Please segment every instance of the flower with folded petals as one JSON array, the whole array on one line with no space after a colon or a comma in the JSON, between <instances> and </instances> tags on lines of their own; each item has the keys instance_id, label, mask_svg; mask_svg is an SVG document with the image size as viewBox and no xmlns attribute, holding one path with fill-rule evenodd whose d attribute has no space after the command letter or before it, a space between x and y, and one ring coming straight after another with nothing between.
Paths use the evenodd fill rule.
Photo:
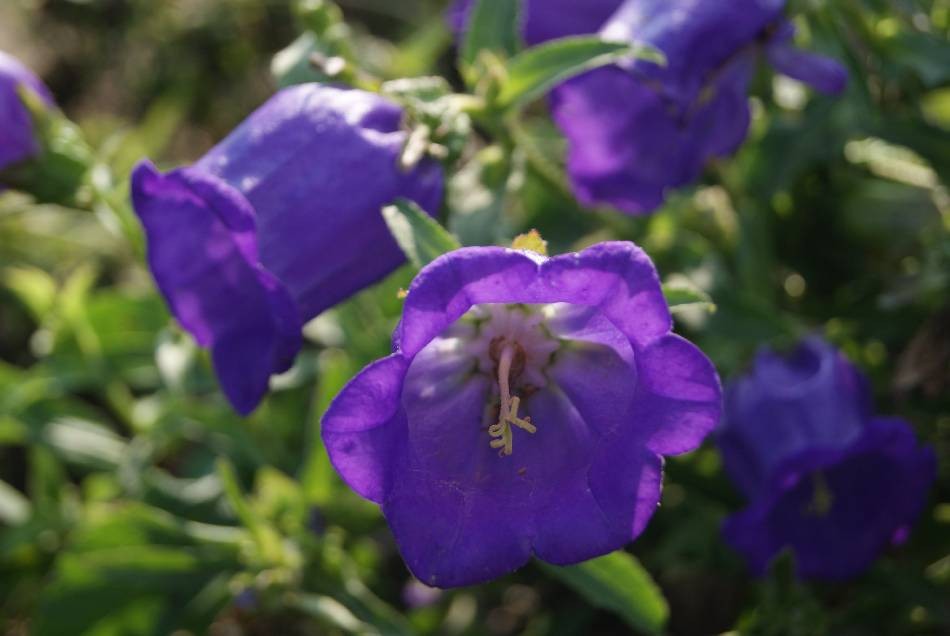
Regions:
<instances>
[{"instance_id":1,"label":"flower with folded petals","mask_svg":"<svg viewBox=\"0 0 950 636\"><path fill-rule=\"evenodd\" d=\"M646 214L660 206L669 190L698 180L710 159L735 153L747 135L750 119L747 93L755 62L762 52L779 72L808 83L827 94L842 91L848 78L845 70L834 61L796 50L791 43L793 28L783 15L785 0L733 0L725 3L706 0L628 0L624 2L601 0L592 4L557 0L527 0L524 27L525 40L532 45L550 38L598 31L608 40L648 43L663 52L668 62L663 66L644 60L597 69L557 86L551 96L552 117L569 141L568 171L575 194L585 204L607 203L628 214ZM457 24L470 8L471 1L459 3L450 19Z\"/></svg>"},{"instance_id":2,"label":"flower with folded petals","mask_svg":"<svg viewBox=\"0 0 950 636\"><path fill-rule=\"evenodd\" d=\"M660 501L662 456L694 450L720 418L720 382L709 360L690 343L671 333L671 318L651 260L632 243L614 242L551 258L525 251L490 247L461 249L441 257L422 270L408 292L402 319L394 335L394 354L367 367L344 388L324 417L322 435L331 460L346 482L361 495L380 504L408 567L423 583L439 588L487 581L522 566L532 555L555 564L575 563L616 550L640 534Z\"/></svg>"},{"instance_id":3,"label":"flower with folded petals","mask_svg":"<svg viewBox=\"0 0 950 636\"><path fill-rule=\"evenodd\" d=\"M282 89L196 164L161 174L146 160L135 169L132 180L132 201L147 234L149 267L176 318L202 345L210 347L217 374L228 399L242 415L254 410L266 392L270 376L288 369L299 348L301 324L393 271L405 260L382 220L380 209L400 196L413 200L431 214L439 209L442 193L442 172L438 164L425 160L411 170L402 170L397 162L407 136L401 129L402 109L374 94L311 84Z\"/></svg>"},{"instance_id":4,"label":"flower with folded petals","mask_svg":"<svg viewBox=\"0 0 950 636\"><path fill-rule=\"evenodd\" d=\"M924 505L935 474L935 456L929 448L919 446L909 425L903 420L873 416L866 380L837 350L816 337L804 342L786 358L770 351L760 352L750 373L737 380L727 392L725 417L717 438L728 473L750 502L746 509L728 519L723 531L728 542L743 554L756 574L763 573L773 557L786 547L794 553L799 574L805 578L840 579L855 576L865 569L889 544L902 542Z\"/></svg>"},{"instance_id":5,"label":"flower with folded petals","mask_svg":"<svg viewBox=\"0 0 950 636\"><path fill-rule=\"evenodd\" d=\"M0 51L0 171L34 156L40 152L40 145L36 139L31 114L22 100L20 90L27 89L36 94L44 104L52 106L54 102L51 94L39 78L15 58Z\"/></svg>"}]
</instances>

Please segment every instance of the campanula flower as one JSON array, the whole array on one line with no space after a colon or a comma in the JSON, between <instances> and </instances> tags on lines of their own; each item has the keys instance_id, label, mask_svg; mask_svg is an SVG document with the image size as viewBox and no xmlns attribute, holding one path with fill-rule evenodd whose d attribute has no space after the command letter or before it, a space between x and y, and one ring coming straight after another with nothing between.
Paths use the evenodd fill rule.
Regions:
<instances>
[{"instance_id":1,"label":"campanula flower","mask_svg":"<svg viewBox=\"0 0 950 636\"><path fill-rule=\"evenodd\" d=\"M48 89L37 76L16 59L0 50L0 172L8 167L23 161L39 153L40 145L35 136L31 115L21 98L20 91L25 88L36 94L45 104L52 106L54 102Z\"/></svg>"},{"instance_id":2,"label":"campanula flower","mask_svg":"<svg viewBox=\"0 0 950 636\"><path fill-rule=\"evenodd\" d=\"M785 0L733 0L725 3L706 0L643 0L580 2L565 0L527 0L523 31L527 43L531 45L556 37L599 32L608 40L648 43L665 54L666 66L644 60L600 68L561 84L551 94L551 116L569 141L568 172L576 196L584 205L607 203L628 214L646 214L660 206L669 190L698 180L710 159L731 155L747 136L750 120L747 92L756 62L763 54L779 72L808 83L827 94L842 91L848 74L837 62L796 50L792 44L793 28L783 15ZM471 1L457 4L449 20L458 25L470 11Z\"/></svg>"},{"instance_id":3,"label":"campanula flower","mask_svg":"<svg viewBox=\"0 0 950 636\"><path fill-rule=\"evenodd\" d=\"M393 336L394 353L368 366L345 387L324 416L322 435L333 465L358 494L380 504L410 571L428 586L449 587L484 582L521 567L532 555L555 564L572 564L614 551L640 534L659 503L664 455L687 452L697 447L720 418L719 378L708 359L690 343L671 333L671 317L651 260L631 242L609 242L575 253L548 258L531 252L492 247L464 248L440 257L422 270L408 291L402 319Z\"/></svg>"},{"instance_id":4,"label":"campanula flower","mask_svg":"<svg viewBox=\"0 0 950 636\"><path fill-rule=\"evenodd\" d=\"M239 413L252 412L266 392L270 375L287 370L299 348L301 324L393 271L405 260L382 220L380 209L400 196L412 199L431 214L439 209L442 193L442 168L427 160L411 170L401 170L397 161L407 136L400 128L401 108L371 93L309 84L282 89L196 164L161 174L146 160L137 167L132 177L132 200L146 232L150 270L175 317L202 345L211 348L214 365L225 394Z\"/></svg>"},{"instance_id":5,"label":"campanula flower","mask_svg":"<svg viewBox=\"0 0 950 636\"><path fill-rule=\"evenodd\" d=\"M800 576L807 578L841 579L860 574L889 544L901 542L925 504L928 490L935 477L935 458L931 449L919 446L909 425L902 420L873 415L867 380L831 344L811 337L786 357L767 350L760 352L751 371L734 382L727 393L725 416L717 438L727 472L749 501L747 508L728 519L723 531L728 542L741 552L756 573L763 573L774 556L786 547L792 549Z\"/></svg>"},{"instance_id":6,"label":"campanula flower","mask_svg":"<svg viewBox=\"0 0 950 636\"><path fill-rule=\"evenodd\" d=\"M523 0L522 5L522 13L521 20L523 36L527 45L534 45L548 40L577 35L596 33L612 14L623 4L623 0ZM476 0L457 0L450 8L448 17L450 26L456 33L461 33L465 28Z\"/></svg>"}]
</instances>

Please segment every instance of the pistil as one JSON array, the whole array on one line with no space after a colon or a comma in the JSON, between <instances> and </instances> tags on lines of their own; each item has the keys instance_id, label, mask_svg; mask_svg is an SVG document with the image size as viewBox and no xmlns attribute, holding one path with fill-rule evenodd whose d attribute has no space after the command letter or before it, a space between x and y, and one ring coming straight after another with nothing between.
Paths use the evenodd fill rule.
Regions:
<instances>
[{"instance_id":1,"label":"pistil","mask_svg":"<svg viewBox=\"0 0 950 636\"><path fill-rule=\"evenodd\" d=\"M533 435L537 429L531 422L530 417L520 418L518 414L520 403L520 397L511 395L510 382L513 361L517 352L517 345L509 341L505 341L498 360L498 383L500 394L499 418L497 423L489 427L488 432L492 439L490 443L491 448L499 449L499 456L510 456L513 452L513 437L512 426L515 426Z\"/></svg>"}]
</instances>

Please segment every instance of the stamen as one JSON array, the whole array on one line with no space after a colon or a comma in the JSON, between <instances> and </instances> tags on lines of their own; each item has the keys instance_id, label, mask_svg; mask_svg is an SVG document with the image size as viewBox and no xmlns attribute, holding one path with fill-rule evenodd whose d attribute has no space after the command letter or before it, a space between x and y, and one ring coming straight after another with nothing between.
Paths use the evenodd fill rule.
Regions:
<instances>
[{"instance_id":1,"label":"stamen","mask_svg":"<svg viewBox=\"0 0 950 636\"><path fill-rule=\"evenodd\" d=\"M498 382L501 399L498 422L488 428L489 435L493 438L490 442L491 449L499 449L499 456L510 456L513 452L513 445L512 424L530 434L536 433L537 429L528 417L524 418L519 418L520 397L516 396L512 397L509 384L513 361L516 353L516 345L510 342L505 342L498 361Z\"/></svg>"}]
</instances>

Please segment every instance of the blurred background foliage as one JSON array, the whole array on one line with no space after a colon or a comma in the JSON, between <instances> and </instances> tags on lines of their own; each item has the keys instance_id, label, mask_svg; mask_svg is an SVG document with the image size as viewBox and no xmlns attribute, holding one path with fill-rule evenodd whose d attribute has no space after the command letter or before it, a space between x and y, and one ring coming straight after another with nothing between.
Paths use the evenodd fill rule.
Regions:
<instances>
[{"instance_id":1,"label":"blurred background foliage","mask_svg":"<svg viewBox=\"0 0 950 636\"><path fill-rule=\"evenodd\" d=\"M0 632L7 635L415 633L430 634L609 634L630 630L699 635L734 630L752 634L950 634L950 141L950 0L797 0L788 4L809 47L837 57L849 65L853 81L842 99L819 98L795 82L762 72L755 82L753 133L737 157L711 165L703 183L675 194L659 214L642 219L577 207L542 161L565 151L540 102L527 113L522 131L534 152L506 154L484 140L466 152L463 168L451 182L445 221L465 244L504 242L529 227L539 229L555 254L606 239L634 239L651 254L668 283L708 292L718 308L678 312L676 327L710 354L725 380L742 369L759 344L786 345L806 332L821 331L871 375L880 411L905 415L940 457L940 480L912 538L852 583L815 585L796 582L784 560L763 580L753 580L718 535L721 519L740 505L710 447L669 462L662 506L645 534L629 548L644 566L568 572L537 565L485 586L440 593L412 584L378 510L341 485L318 441L318 419L336 392L362 365L385 353L412 270L408 268L306 326L307 348L261 408L246 421L234 416L217 390L207 357L170 319L142 262L142 239L126 202L128 170L145 154L168 166L196 159L282 84L319 78L309 53L356 55L363 71L384 79L435 73L461 84L439 0L340 0L348 28L329 36L288 0L4 0L0 5L0 46L37 70L90 143L96 162L80 209L35 203L21 193L0 194Z\"/></svg>"}]
</instances>

